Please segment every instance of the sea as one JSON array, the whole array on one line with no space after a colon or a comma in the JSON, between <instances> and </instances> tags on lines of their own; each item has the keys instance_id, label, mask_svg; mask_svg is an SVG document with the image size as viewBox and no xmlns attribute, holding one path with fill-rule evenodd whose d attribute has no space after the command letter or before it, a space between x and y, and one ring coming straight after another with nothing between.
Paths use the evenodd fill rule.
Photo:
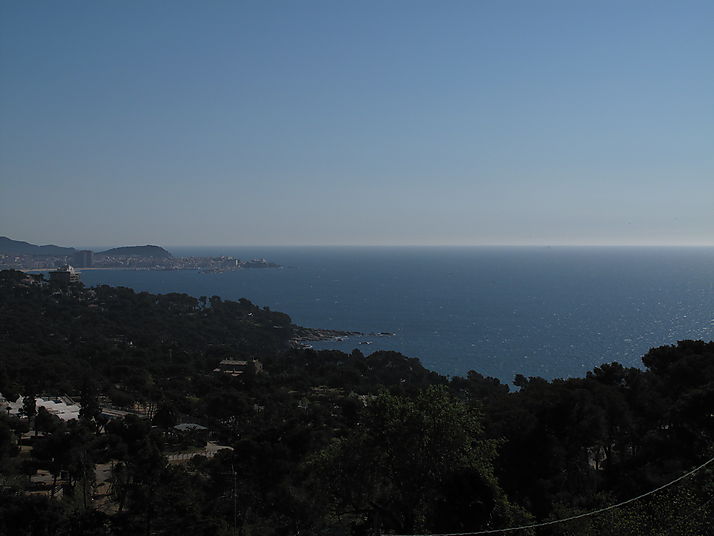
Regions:
<instances>
[{"instance_id":1,"label":"sea","mask_svg":"<svg viewBox=\"0 0 714 536\"><path fill-rule=\"evenodd\" d=\"M314 349L359 350L366 355L379 350L392 350L420 359L425 367L449 376L465 375L470 369L510 384L516 374L549 378L581 377L598 365L615 361L627 366L642 367L641 357L651 348L687 339L712 340L714 333L714 247L206 247L169 248L175 256L207 256L230 255L241 259L264 258L283 266L276 269L250 269L219 273L169 271L85 270L81 277L85 285L110 284L156 293L181 292L198 297L218 295L224 299L247 298L256 304L289 314L294 323L309 327L364 332L341 341L312 342Z\"/></svg>"}]
</instances>

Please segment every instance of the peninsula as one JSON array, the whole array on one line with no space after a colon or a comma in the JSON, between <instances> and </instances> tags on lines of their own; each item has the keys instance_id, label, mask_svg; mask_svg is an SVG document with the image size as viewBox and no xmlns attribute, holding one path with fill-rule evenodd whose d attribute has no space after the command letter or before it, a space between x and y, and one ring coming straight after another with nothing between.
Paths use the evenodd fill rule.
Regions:
<instances>
[{"instance_id":1,"label":"peninsula","mask_svg":"<svg viewBox=\"0 0 714 536\"><path fill-rule=\"evenodd\" d=\"M128 246L117 247L97 252L53 245L40 246L21 241L13 240L7 237L0 237L0 269L7 269L41 271L48 270L67 265L83 269L167 270L193 270L205 273L218 273L253 268L280 268L282 267L263 258L244 260L231 256L198 256L176 257L162 247L156 245Z\"/></svg>"},{"instance_id":2,"label":"peninsula","mask_svg":"<svg viewBox=\"0 0 714 536\"><path fill-rule=\"evenodd\" d=\"M151 245L146 245L144 246L126 246L113 248L105 251L99 252L100 255L115 256L131 256L138 257L161 258L167 259L172 257L171 253L159 246Z\"/></svg>"}]
</instances>

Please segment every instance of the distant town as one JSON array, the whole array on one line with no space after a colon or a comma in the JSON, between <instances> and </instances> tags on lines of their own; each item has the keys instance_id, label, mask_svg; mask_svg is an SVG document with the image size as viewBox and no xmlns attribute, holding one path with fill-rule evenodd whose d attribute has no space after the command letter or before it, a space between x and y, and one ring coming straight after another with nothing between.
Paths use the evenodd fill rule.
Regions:
<instances>
[{"instance_id":1,"label":"distant town","mask_svg":"<svg viewBox=\"0 0 714 536\"><path fill-rule=\"evenodd\" d=\"M8 269L40 271L60 269L67 272L69 268L78 269L117 269L140 270L192 270L208 273L218 273L253 268L279 268L282 267L263 258L244 260L231 256L198 257L200 256L176 257L162 247L152 245L119 247L99 252L56 246L39 246L6 238L0 236L0 269Z\"/></svg>"}]
</instances>

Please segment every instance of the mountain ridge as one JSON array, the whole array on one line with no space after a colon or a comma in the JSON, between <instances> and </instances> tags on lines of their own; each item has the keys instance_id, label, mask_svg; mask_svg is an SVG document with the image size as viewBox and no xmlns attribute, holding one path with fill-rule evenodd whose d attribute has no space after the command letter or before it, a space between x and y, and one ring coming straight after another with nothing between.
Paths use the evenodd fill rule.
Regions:
<instances>
[{"instance_id":1,"label":"mountain ridge","mask_svg":"<svg viewBox=\"0 0 714 536\"><path fill-rule=\"evenodd\" d=\"M36 245L28 242L15 240L9 238L5 236L0 236L0 253L8 254L45 255L49 256L62 255L71 255L77 250L72 247L64 247L51 244L49 245Z\"/></svg>"},{"instance_id":2,"label":"mountain ridge","mask_svg":"<svg viewBox=\"0 0 714 536\"><path fill-rule=\"evenodd\" d=\"M5 236L0 236L0 254L19 255L70 256L77 252L77 248L71 247L58 246L53 244L45 245L38 245L23 241L15 240ZM165 249L159 246L149 244L141 246L122 246L108 249L97 253L103 255L144 257L159 258L173 258L172 254Z\"/></svg>"},{"instance_id":3,"label":"mountain ridge","mask_svg":"<svg viewBox=\"0 0 714 536\"><path fill-rule=\"evenodd\" d=\"M134 256L141 257L164 258L171 258L172 254L160 246L152 245L146 245L142 246L125 246L113 248L103 251L97 253L103 255L122 256Z\"/></svg>"}]
</instances>

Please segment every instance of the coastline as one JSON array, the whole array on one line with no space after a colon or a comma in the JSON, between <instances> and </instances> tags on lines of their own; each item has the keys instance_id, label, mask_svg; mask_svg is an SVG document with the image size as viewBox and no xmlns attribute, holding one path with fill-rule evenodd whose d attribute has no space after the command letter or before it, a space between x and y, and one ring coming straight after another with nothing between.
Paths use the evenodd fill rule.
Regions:
<instances>
[{"instance_id":1,"label":"coastline","mask_svg":"<svg viewBox=\"0 0 714 536\"><path fill-rule=\"evenodd\" d=\"M155 271L197 271L199 270L185 268L168 270L151 268L135 267L88 267L84 268L78 268L77 272L81 273L83 271ZM56 268L21 268L15 270L27 273L28 272L50 272L56 270Z\"/></svg>"},{"instance_id":2,"label":"coastline","mask_svg":"<svg viewBox=\"0 0 714 536\"><path fill-rule=\"evenodd\" d=\"M182 271L208 274L213 273L222 273L232 271L248 270L270 268L284 268L278 264L273 266L260 267L256 266L243 266L239 268L231 269L207 269L190 267L182 268L166 268L144 267L128 267L124 266L106 267L88 267L76 268L76 272L80 273L86 271L145 271L168 272L178 272ZM49 272L56 270L57 268L11 268L0 268L0 269L15 270L27 273Z\"/></svg>"},{"instance_id":3,"label":"coastline","mask_svg":"<svg viewBox=\"0 0 714 536\"><path fill-rule=\"evenodd\" d=\"M583 248L542 250L532 249L413 249L388 250L384 249L304 249L228 250L235 256L265 255L284 265L299 266L297 270L249 271L235 274L199 275L195 271L84 270L80 278L85 285L107 284L155 293L183 292L195 297L217 295L233 301L243 297L256 304L287 313L297 325L366 333L385 331L398 332L396 337L378 338L360 334L339 342L328 336L316 341L302 341L318 349L377 351L388 350L419 357L428 368L449 375L462 375L473 369L510 383L516 373L547 378L573 377L601 363L604 355L629 367L642 367L640 357L650 348L686 339L713 340L711 273L714 250L671 250ZM647 272L639 273L640 266L649 266ZM360 345L361 341L373 341L372 345Z\"/></svg>"},{"instance_id":4,"label":"coastline","mask_svg":"<svg viewBox=\"0 0 714 536\"><path fill-rule=\"evenodd\" d=\"M328 329L310 328L293 325L294 335L290 340L291 346L297 348L313 348L307 343L311 342L330 341L343 342L347 339L355 337L387 337L396 335L392 332L386 332L368 333L356 331L349 331ZM372 344L372 341L361 341L356 344L363 345L367 345Z\"/></svg>"}]
</instances>

